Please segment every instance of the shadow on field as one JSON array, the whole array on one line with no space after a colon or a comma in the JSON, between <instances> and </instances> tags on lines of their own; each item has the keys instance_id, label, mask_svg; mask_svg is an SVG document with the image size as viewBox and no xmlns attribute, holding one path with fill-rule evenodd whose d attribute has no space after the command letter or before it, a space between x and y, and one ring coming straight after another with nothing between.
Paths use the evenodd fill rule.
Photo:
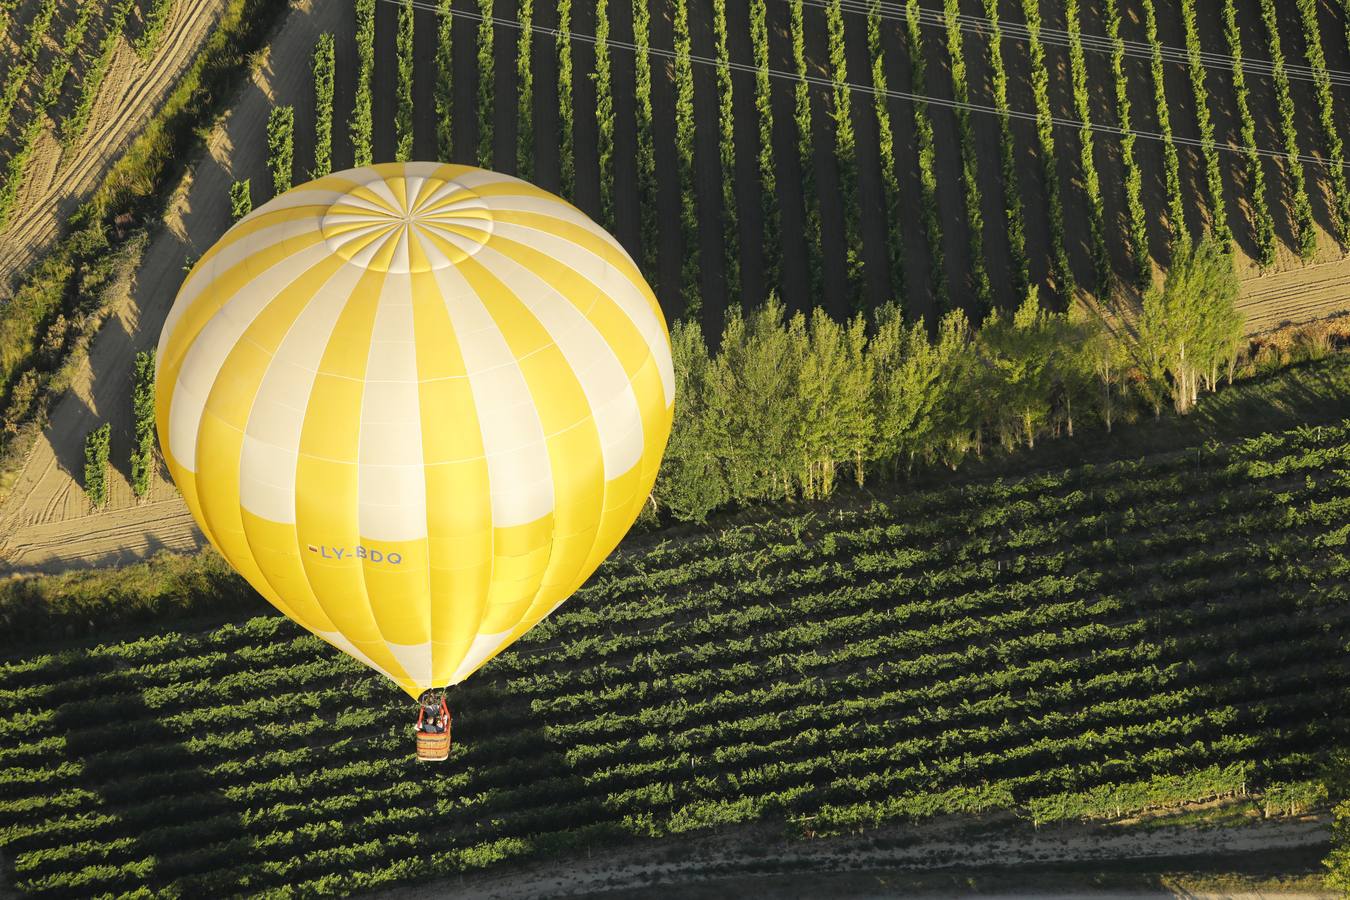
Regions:
<instances>
[{"instance_id":1,"label":"shadow on field","mask_svg":"<svg viewBox=\"0 0 1350 900\"><path fill-rule=\"evenodd\" d=\"M64 738L64 761L77 764L81 772L79 787L99 797L88 804L90 812L111 817L106 838L132 838L129 844L107 859L89 859L88 864L106 863L118 867L97 882L100 890L123 892L140 888L159 893L181 876L217 860L227 865L241 856L244 848L232 844L227 851L203 849L216 842L231 842L239 837L242 824L209 768L212 761L195 743L202 733L194 728L183 732L165 716L186 711L184 707L154 709L145 699L154 692L123 671L132 665L116 658L99 657L95 668L85 674L98 680L88 696L62 704L54 712L54 730Z\"/></svg>"}]
</instances>

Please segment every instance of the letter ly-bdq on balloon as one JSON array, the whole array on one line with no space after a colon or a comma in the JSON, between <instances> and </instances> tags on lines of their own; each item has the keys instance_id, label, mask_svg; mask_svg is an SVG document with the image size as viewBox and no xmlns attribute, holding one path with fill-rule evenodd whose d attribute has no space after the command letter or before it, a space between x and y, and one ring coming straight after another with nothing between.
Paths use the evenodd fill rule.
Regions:
<instances>
[{"instance_id":1,"label":"letter ly-bdq on balloon","mask_svg":"<svg viewBox=\"0 0 1350 900\"><path fill-rule=\"evenodd\" d=\"M669 336L659 304L631 258L611 236L566 201L516 178L466 166L416 162L378 165L335 173L287 191L237 222L191 269L167 318L158 347L156 410L160 441L171 473L201 529L226 560L278 609L327 641L384 674L412 694L461 681L551 612L587 579L628 530L650 493L672 423L674 384Z\"/></svg>"}]
</instances>

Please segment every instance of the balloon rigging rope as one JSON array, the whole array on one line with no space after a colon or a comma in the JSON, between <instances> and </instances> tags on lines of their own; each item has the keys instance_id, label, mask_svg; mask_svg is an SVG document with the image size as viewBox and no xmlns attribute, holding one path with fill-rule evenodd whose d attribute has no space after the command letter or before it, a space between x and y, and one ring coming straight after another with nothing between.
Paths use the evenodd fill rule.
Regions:
<instances>
[{"instance_id":1,"label":"balloon rigging rope","mask_svg":"<svg viewBox=\"0 0 1350 900\"><path fill-rule=\"evenodd\" d=\"M1001 110L994 106L890 89L880 92L871 85L843 81L839 86L856 93L888 98L1033 122L1046 122L1056 126L1120 137L1129 136L1164 143L1170 138L1160 132L1124 128L1054 115L1042 116L1037 113L1013 109ZM1207 142L1201 139L1173 134L1170 139L1174 144L1204 149L1208 145L1218 150L1239 155L1251 154L1330 168L1336 164L1331 160L1308 154L1292 154L1272 149L1217 141ZM497 26L521 30L525 27L517 20L485 16L481 13L468 10L443 10L425 0L379 0L401 8L405 7L481 22L487 19ZM682 55L673 51L649 46L646 51L649 56L674 60L685 59L693 63L753 74L762 71L755 65L695 54ZM837 84L828 78L769 68L765 72L770 78L832 88ZM557 38L562 35L560 29L531 24L531 33ZM641 49L635 44L610 38L606 42L607 46L637 53ZM596 36L568 31L571 40L587 44L596 44Z\"/></svg>"}]
</instances>

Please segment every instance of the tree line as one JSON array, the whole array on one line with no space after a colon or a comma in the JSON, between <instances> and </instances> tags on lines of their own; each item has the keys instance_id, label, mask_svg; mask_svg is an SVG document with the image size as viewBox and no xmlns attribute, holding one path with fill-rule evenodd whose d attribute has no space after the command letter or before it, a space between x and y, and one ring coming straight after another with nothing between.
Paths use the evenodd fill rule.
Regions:
<instances>
[{"instance_id":1,"label":"tree line","mask_svg":"<svg viewBox=\"0 0 1350 900\"><path fill-rule=\"evenodd\" d=\"M1072 435L1076 424L1091 422L1110 429L1115 421L1172 406L1183 414L1191 409L1202 390L1214 390L1225 375L1231 380L1244 329L1235 305L1238 284L1230 254L1208 238L1195 246L1182 248L1167 280L1146 294L1136 334L1118 336L1081 308L1059 314L1043 306L1034 285L1014 314L993 310L977 328L960 309L947 312L930 332L922 321L907 321L894 303L840 323L820 309L787 317L777 298L747 314L731 309L715 351L709 347L698 324L681 320L672 330L677 396L674 427L653 502L678 519L703 520L711 511L731 503L770 499L819 499L830 495L841 470L860 485L870 476L900 474L922 464L956 465L993 447L1032 446L1044 436Z\"/></svg>"}]
</instances>

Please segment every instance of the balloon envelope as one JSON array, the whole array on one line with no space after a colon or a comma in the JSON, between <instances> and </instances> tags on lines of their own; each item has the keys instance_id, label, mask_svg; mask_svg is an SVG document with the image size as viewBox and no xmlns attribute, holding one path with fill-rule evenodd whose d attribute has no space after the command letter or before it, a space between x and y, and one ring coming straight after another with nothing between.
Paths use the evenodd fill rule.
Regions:
<instances>
[{"instance_id":1,"label":"balloon envelope","mask_svg":"<svg viewBox=\"0 0 1350 900\"><path fill-rule=\"evenodd\" d=\"M296 187L241 218L191 269L165 322L157 353L156 412L160 441L172 476L210 543L270 602L308 629L392 679L410 693L459 682L543 618L580 586L627 532L650 492L670 430L675 392L669 338L660 307L632 260L612 237L566 201L513 177L464 166L412 162L351 169Z\"/></svg>"}]
</instances>

